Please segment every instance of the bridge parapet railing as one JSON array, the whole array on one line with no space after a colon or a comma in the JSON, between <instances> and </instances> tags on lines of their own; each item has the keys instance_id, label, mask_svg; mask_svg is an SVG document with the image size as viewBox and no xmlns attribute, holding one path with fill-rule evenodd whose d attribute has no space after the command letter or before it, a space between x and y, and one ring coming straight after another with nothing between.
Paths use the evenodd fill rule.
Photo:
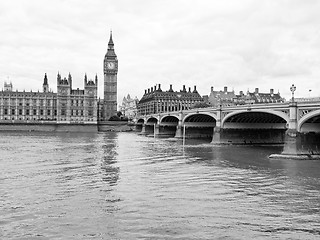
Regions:
<instances>
[{"instance_id":1,"label":"bridge parapet railing","mask_svg":"<svg viewBox=\"0 0 320 240\"><path fill-rule=\"evenodd\" d=\"M255 104L248 104L229 106L222 106L221 108L216 106L212 106L204 108L197 108L186 110L180 111L164 112L153 114L143 115L137 116L141 118L146 118L153 117L159 115L161 116L166 115L176 115L180 113L187 114L191 113L212 112L219 111L220 109L223 111L241 110L246 109L246 110L257 109L279 109L288 108L290 102L286 102L284 103L267 103L263 104L259 103Z\"/></svg>"},{"instance_id":2,"label":"bridge parapet railing","mask_svg":"<svg viewBox=\"0 0 320 240\"><path fill-rule=\"evenodd\" d=\"M313 103L317 102L320 103L320 97L316 97L312 98L295 98L294 100L299 103L307 102L311 102Z\"/></svg>"}]
</instances>

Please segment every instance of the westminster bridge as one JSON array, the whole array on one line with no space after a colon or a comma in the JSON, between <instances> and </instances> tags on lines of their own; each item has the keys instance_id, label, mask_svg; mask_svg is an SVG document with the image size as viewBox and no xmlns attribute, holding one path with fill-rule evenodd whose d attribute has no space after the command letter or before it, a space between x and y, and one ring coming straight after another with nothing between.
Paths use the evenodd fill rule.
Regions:
<instances>
[{"instance_id":1,"label":"westminster bridge","mask_svg":"<svg viewBox=\"0 0 320 240\"><path fill-rule=\"evenodd\" d=\"M221 107L215 107L201 108L172 112L166 112L142 116L138 116L136 123L136 129L140 134L151 135L155 137L196 138L209 138L213 144L281 144L285 143L284 152L303 153L320 153L320 101L306 101L300 102L290 101L292 102L280 103L256 104Z\"/></svg>"}]
</instances>

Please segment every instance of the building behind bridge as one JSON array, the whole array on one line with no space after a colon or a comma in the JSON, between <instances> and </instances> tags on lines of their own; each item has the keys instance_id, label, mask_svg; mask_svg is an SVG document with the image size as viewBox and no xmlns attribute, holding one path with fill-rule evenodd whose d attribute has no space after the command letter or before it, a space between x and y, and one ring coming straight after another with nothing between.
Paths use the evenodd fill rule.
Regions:
<instances>
[{"instance_id":1,"label":"building behind bridge","mask_svg":"<svg viewBox=\"0 0 320 240\"><path fill-rule=\"evenodd\" d=\"M257 87L254 92L249 92L249 89L245 95L243 91L240 91L238 95L232 90L233 91L228 91L227 87L224 87L224 90L216 91L214 91L213 87L211 87L211 91L208 99L210 106L216 107L221 105L222 106L231 106L249 104L256 104L277 103L281 103L285 101L285 99L281 97L279 92L274 94L274 90L272 89L271 88L269 93L261 93Z\"/></svg>"},{"instance_id":2,"label":"building behind bridge","mask_svg":"<svg viewBox=\"0 0 320 240\"><path fill-rule=\"evenodd\" d=\"M179 91L174 91L171 84L169 90L163 92L159 83L157 87L157 85L146 90L143 96L140 100L137 107L138 109L138 115L143 115L174 111L187 110L193 107L195 104L203 102L203 99L198 92L195 85L193 91L189 86L189 90L186 89L185 85L183 85L183 89Z\"/></svg>"}]
</instances>

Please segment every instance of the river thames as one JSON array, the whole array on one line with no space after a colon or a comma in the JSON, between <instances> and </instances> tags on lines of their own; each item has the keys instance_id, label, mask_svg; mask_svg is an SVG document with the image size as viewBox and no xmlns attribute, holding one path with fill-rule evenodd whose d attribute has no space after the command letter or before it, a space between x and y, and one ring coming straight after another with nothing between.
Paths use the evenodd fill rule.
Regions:
<instances>
[{"instance_id":1,"label":"river thames","mask_svg":"<svg viewBox=\"0 0 320 240\"><path fill-rule=\"evenodd\" d=\"M181 140L149 138L132 133L117 133L113 132L92 134L54 133L0 132L0 139L0 239L242 239L320 239L320 161L274 160L267 159L270 153L281 153L281 147L271 146L266 147L232 146L213 146L204 141L187 140L183 148Z\"/></svg>"}]
</instances>

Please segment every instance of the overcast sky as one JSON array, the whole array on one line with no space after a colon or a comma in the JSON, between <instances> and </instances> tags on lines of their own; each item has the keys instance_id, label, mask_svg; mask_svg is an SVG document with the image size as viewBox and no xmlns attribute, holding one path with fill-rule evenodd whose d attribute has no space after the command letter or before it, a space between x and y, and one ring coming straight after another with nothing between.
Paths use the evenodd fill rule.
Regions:
<instances>
[{"instance_id":1,"label":"overcast sky","mask_svg":"<svg viewBox=\"0 0 320 240\"><path fill-rule=\"evenodd\" d=\"M257 87L263 92L268 92L272 87L283 96L289 98L291 84L295 84L297 88L295 95L299 97L320 96L320 21L320 1L313 0L176 0L10 0L0 0L0 83L2 88L4 81L12 81L14 89L30 91L42 90L44 73L47 73L50 87L56 93L56 78L58 70L64 78L70 72L73 78L73 88L83 88L83 80L85 72L91 80L97 73L99 81L99 96L103 99L103 62L111 29L119 62L118 83L118 105L127 94L141 98L145 89L161 84L162 90L169 90L169 84L173 84L174 91L182 89L182 84L192 88L196 85L200 95L209 95L211 86L220 91L225 86L237 93L241 90L252 91Z\"/></svg>"}]
</instances>

